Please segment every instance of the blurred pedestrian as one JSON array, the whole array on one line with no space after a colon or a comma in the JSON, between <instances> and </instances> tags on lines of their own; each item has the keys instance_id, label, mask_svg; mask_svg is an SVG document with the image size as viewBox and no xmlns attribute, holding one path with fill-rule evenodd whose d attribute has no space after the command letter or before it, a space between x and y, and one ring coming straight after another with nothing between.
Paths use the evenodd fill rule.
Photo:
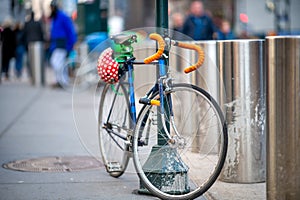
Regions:
<instances>
[{"instance_id":1,"label":"blurred pedestrian","mask_svg":"<svg viewBox=\"0 0 300 200\"><path fill-rule=\"evenodd\" d=\"M213 39L213 35L216 30L216 29L211 18L206 14L203 3L202 1L193 1L190 6L190 13L188 17L186 19L183 26L183 33L187 35L195 40L209 40Z\"/></svg>"},{"instance_id":2,"label":"blurred pedestrian","mask_svg":"<svg viewBox=\"0 0 300 200\"><path fill-rule=\"evenodd\" d=\"M16 37L16 50L15 55L16 59L15 64L15 69L16 77L19 78L20 78L22 74L23 64L23 60L24 54L26 50L26 43L24 31L20 22L17 22L14 30Z\"/></svg>"},{"instance_id":3,"label":"blurred pedestrian","mask_svg":"<svg viewBox=\"0 0 300 200\"><path fill-rule=\"evenodd\" d=\"M177 12L173 14L172 17L173 26L173 30L180 32L182 32L183 28L184 21L184 17L183 14L182 14L178 12Z\"/></svg>"},{"instance_id":4,"label":"blurred pedestrian","mask_svg":"<svg viewBox=\"0 0 300 200\"><path fill-rule=\"evenodd\" d=\"M220 29L217 31L216 35L216 39L221 40L228 40L235 39L235 36L232 30L231 31L231 26L229 21L227 20L222 20Z\"/></svg>"},{"instance_id":5,"label":"blurred pedestrian","mask_svg":"<svg viewBox=\"0 0 300 200\"><path fill-rule=\"evenodd\" d=\"M1 33L2 47L2 73L4 73L7 80L9 79L9 68L11 59L15 56L16 43L16 39L15 34L12 29L13 22L11 18L6 18L3 23L3 32Z\"/></svg>"},{"instance_id":6,"label":"blurred pedestrian","mask_svg":"<svg viewBox=\"0 0 300 200\"><path fill-rule=\"evenodd\" d=\"M182 14L178 12L177 12L172 15L172 20L173 30L175 31L173 35L173 39L178 40L182 40L184 36L182 33L183 31L184 18L183 14Z\"/></svg>"},{"instance_id":7,"label":"blurred pedestrian","mask_svg":"<svg viewBox=\"0 0 300 200\"><path fill-rule=\"evenodd\" d=\"M35 15L33 11L32 10L30 19L29 21L25 23L24 30L24 34L26 46L26 49L28 53L27 56L28 60L27 58L28 63L27 64L28 74L30 77L33 84L34 80L33 75L33 70L34 66L33 65L33 60L30 58L33 58L33 50L28 47L30 46L34 46L34 44L39 43L43 44L44 38L44 34L41 22L39 21L35 21Z\"/></svg>"},{"instance_id":8,"label":"blurred pedestrian","mask_svg":"<svg viewBox=\"0 0 300 200\"><path fill-rule=\"evenodd\" d=\"M27 45L31 42L44 41L44 34L42 26L42 23L39 21L35 21L35 15L33 11L32 10L30 19L29 21L25 23L24 30Z\"/></svg>"},{"instance_id":9,"label":"blurred pedestrian","mask_svg":"<svg viewBox=\"0 0 300 200\"><path fill-rule=\"evenodd\" d=\"M55 71L56 77L56 83L52 87L61 87L60 83L62 80L63 73L62 72L65 63L68 55L72 50L77 39L77 37L75 32L75 28L72 21L70 17L60 10L57 0L52 0L50 5L51 9L51 19L52 17L50 36L50 53L51 51L50 63Z\"/></svg>"},{"instance_id":10,"label":"blurred pedestrian","mask_svg":"<svg viewBox=\"0 0 300 200\"><path fill-rule=\"evenodd\" d=\"M10 0L10 7L11 15L14 16L15 2L15 0Z\"/></svg>"}]
</instances>

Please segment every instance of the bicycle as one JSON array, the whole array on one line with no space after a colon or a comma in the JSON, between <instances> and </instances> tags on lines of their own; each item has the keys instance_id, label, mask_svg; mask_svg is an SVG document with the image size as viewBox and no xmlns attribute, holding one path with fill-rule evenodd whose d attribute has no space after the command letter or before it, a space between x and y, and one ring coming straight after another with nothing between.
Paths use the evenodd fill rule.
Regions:
<instances>
[{"instance_id":1,"label":"bicycle","mask_svg":"<svg viewBox=\"0 0 300 200\"><path fill-rule=\"evenodd\" d=\"M133 158L135 169L141 181L140 192L149 192L162 199L190 199L197 198L208 190L217 179L222 169L225 159L228 145L227 126L221 110L216 101L204 90L194 85L185 83L177 83L169 74L167 54L172 45L197 51L199 56L196 64L186 68L184 73L190 73L202 65L205 55L200 46L172 40L166 33L164 36L154 33L148 36L158 44L157 52L143 61L135 61L132 44L136 42L136 35L126 35L122 34L110 37L114 44L114 49L109 49L101 54L98 61L98 71L101 78L107 82L102 91L99 107L98 118L98 133L101 156L107 172L112 176L117 178L124 173L131 157ZM133 80L134 65L152 64L157 66L157 79L155 84L139 101L143 106L137 117ZM108 63L105 59L109 59L113 62L108 71L100 67ZM217 134L217 139L212 143L206 140L212 134ZM119 70L114 75L113 71ZM109 57L114 57L112 61Z\"/></svg>"}]
</instances>

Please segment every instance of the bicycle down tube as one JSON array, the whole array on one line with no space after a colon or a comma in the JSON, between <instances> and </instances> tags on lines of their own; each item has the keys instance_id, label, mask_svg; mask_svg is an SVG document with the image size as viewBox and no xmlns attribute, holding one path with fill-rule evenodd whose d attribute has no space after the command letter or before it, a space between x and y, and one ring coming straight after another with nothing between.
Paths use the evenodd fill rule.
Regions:
<instances>
[{"instance_id":1,"label":"bicycle down tube","mask_svg":"<svg viewBox=\"0 0 300 200\"><path fill-rule=\"evenodd\" d=\"M136 108L135 101L134 84L133 73L134 71L133 64L131 61L128 65L128 73L129 89L129 94L130 102L129 100L130 106L130 114L133 126L129 128L134 128L134 127L136 123Z\"/></svg>"}]
</instances>

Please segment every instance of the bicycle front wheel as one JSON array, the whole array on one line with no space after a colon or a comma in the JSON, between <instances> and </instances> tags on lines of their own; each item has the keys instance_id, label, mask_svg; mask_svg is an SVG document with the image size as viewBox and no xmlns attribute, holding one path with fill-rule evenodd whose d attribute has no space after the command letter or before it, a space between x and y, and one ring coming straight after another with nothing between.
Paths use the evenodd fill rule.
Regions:
<instances>
[{"instance_id":1,"label":"bicycle front wheel","mask_svg":"<svg viewBox=\"0 0 300 200\"><path fill-rule=\"evenodd\" d=\"M128 131L132 131L132 123L130 118L129 105L129 100L128 95L124 86L122 83L119 83L114 85L106 84L103 89L99 105L98 126L99 145L101 153L102 159L106 168L107 172L113 177L117 177L121 176L124 172L128 164L129 157L128 152L129 144L127 139Z\"/></svg>"},{"instance_id":2,"label":"bicycle front wheel","mask_svg":"<svg viewBox=\"0 0 300 200\"><path fill-rule=\"evenodd\" d=\"M189 84L174 84L172 88L165 92L165 110L164 119L161 115L159 107L155 106L145 106L140 113L135 129L133 141L133 156L135 167L141 181L141 191L148 191L162 199L193 199L201 195L209 189L216 180L220 173L225 160L227 149L227 127L221 110L215 100L205 90ZM162 125L164 122L169 134L173 136L173 140L168 139ZM153 99L159 99L159 94L154 94Z\"/></svg>"}]
</instances>

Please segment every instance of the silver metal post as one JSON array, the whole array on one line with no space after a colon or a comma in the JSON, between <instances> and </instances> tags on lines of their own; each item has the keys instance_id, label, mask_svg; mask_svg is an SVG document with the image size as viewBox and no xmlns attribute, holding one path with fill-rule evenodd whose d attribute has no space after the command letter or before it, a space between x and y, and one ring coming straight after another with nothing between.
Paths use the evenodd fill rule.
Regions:
<instances>
[{"instance_id":1,"label":"silver metal post","mask_svg":"<svg viewBox=\"0 0 300 200\"><path fill-rule=\"evenodd\" d=\"M294 37L266 37L267 57L267 111L268 113L267 122L267 200L298 200L300 197L300 36Z\"/></svg>"},{"instance_id":2,"label":"silver metal post","mask_svg":"<svg viewBox=\"0 0 300 200\"><path fill-rule=\"evenodd\" d=\"M233 40L229 41L217 41L217 64L220 70L221 79L219 83L224 84L224 91L220 89L220 99L221 105L225 105L226 109L226 119L228 123L228 137L229 143L227 156L223 170L220 177L222 181L240 183L252 183L265 181L265 167L266 163L265 154L265 118L266 114L265 109L265 73L264 50L264 40Z\"/></svg>"},{"instance_id":3,"label":"silver metal post","mask_svg":"<svg viewBox=\"0 0 300 200\"><path fill-rule=\"evenodd\" d=\"M2 79L1 81L2 77L2 41L0 41L0 85L1 83ZM1 32L0 34L0 40L1 38Z\"/></svg>"},{"instance_id":4,"label":"silver metal post","mask_svg":"<svg viewBox=\"0 0 300 200\"><path fill-rule=\"evenodd\" d=\"M32 73L32 81L33 85L37 86L41 86L45 84L44 77L43 54L43 43L41 42L33 42L29 43L29 57L28 55L30 65L30 69Z\"/></svg>"}]
</instances>

